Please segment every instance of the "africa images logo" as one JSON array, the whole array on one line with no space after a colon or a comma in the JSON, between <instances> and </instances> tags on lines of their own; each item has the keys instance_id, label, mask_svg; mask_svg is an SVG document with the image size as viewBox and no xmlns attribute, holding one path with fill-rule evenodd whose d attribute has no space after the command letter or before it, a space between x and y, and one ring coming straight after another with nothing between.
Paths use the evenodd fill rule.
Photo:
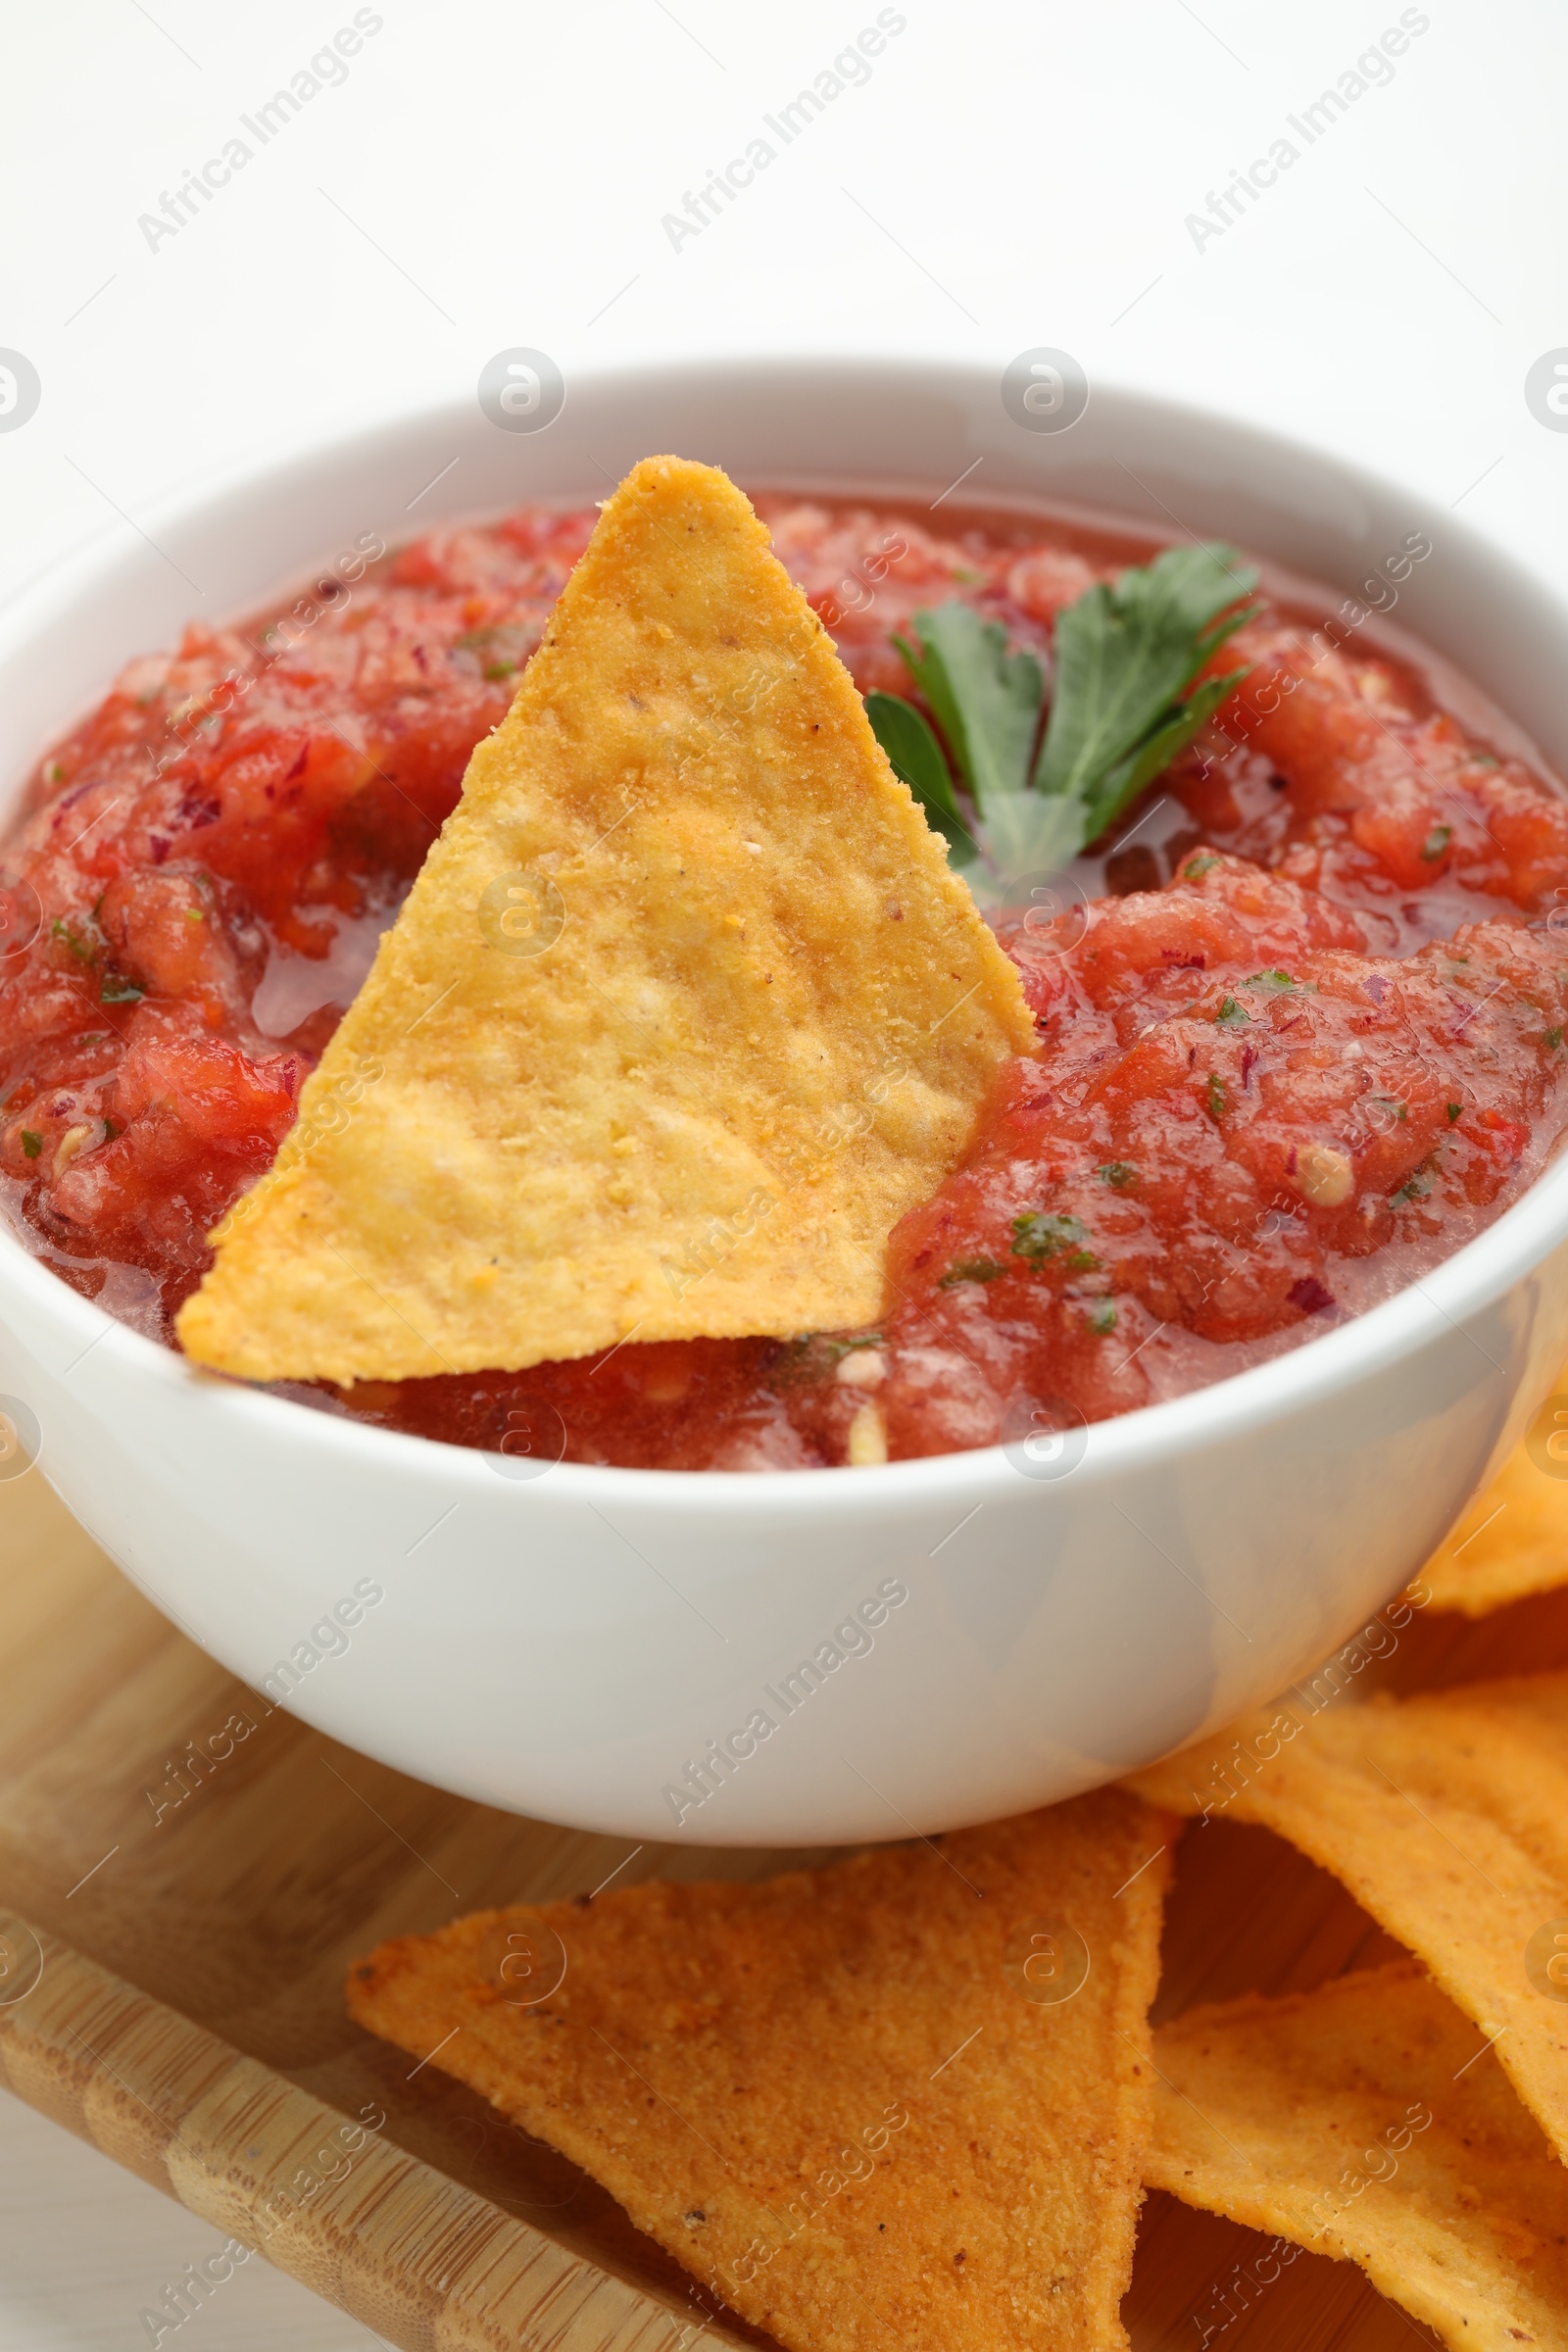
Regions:
<instances>
[{"instance_id":1,"label":"africa images logo","mask_svg":"<svg viewBox=\"0 0 1568 2352\"><path fill-rule=\"evenodd\" d=\"M704 184L683 194L681 213L666 212L660 222L675 254L721 217L723 210L814 122L838 97L871 79L873 60L882 54L890 40L906 28L907 18L897 8L883 7L872 25L867 26L788 102L761 117L762 127L750 138L743 153L710 174Z\"/></svg>"},{"instance_id":2,"label":"africa images logo","mask_svg":"<svg viewBox=\"0 0 1568 2352\"><path fill-rule=\"evenodd\" d=\"M1199 254L1243 219L1245 213L1344 118L1350 108L1373 89L1386 86L1396 77L1396 63L1430 26L1432 19L1419 7L1406 7L1398 20L1312 101L1285 118L1288 130L1282 130L1261 154L1220 189L1207 191L1205 211L1188 213L1184 224Z\"/></svg>"},{"instance_id":3,"label":"africa images logo","mask_svg":"<svg viewBox=\"0 0 1568 2352\"><path fill-rule=\"evenodd\" d=\"M198 217L204 207L318 95L348 79L350 59L358 55L366 41L384 28L384 19L371 7L357 8L351 24L340 27L330 40L252 113L241 113L238 129L197 169L187 172L173 190L161 190L158 211L141 213L137 221L145 242L153 254Z\"/></svg>"},{"instance_id":4,"label":"africa images logo","mask_svg":"<svg viewBox=\"0 0 1568 2352\"><path fill-rule=\"evenodd\" d=\"M868 1655L874 1646L873 1634L887 1623L890 1611L906 1604L909 1589L898 1578L889 1578L846 1616L807 1658L773 1684L763 1684L760 1702L752 1709L745 1724L719 1740L710 1740L701 1758L688 1758L678 1775L660 1791L678 1829L690 1813L710 1801L742 1765L822 1688L829 1677L852 1659Z\"/></svg>"},{"instance_id":5,"label":"africa images logo","mask_svg":"<svg viewBox=\"0 0 1568 2352\"><path fill-rule=\"evenodd\" d=\"M15 430L25 424L36 411L41 395L41 384L37 369L24 354L13 349L0 348L0 432Z\"/></svg>"}]
</instances>

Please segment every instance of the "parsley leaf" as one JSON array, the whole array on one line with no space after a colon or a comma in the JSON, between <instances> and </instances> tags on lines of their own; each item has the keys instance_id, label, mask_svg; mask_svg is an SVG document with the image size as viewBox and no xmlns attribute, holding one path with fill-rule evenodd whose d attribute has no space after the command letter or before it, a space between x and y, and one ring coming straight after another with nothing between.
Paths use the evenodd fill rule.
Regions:
<instances>
[{"instance_id":1,"label":"parsley leaf","mask_svg":"<svg viewBox=\"0 0 1568 2352\"><path fill-rule=\"evenodd\" d=\"M1114 585L1097 584L1063 611L1057 621L1054 644L1056 678L1052 710L1034 779L1038 791L1074 798L1083 805L1083 841L1093 840L1192 741L1209 715L1247 674L1245 668L1209 680L1180 699L1212 655L1253 612L1244 602L1258 577L1227 545L1213 543L1164 551L1151 565L1130 568Z\"/></svg>"},{"instance_id":2,"label":"parsley leaf","mask_svg":"<svg viewBox=\"0 0 1568 2352\"><path fill-rule=\"evenodd\" d=\"M932 612L915 612L912 622L913 641L893 639L935 714L961 776L982 817L996 799L1024 792L1045 690L1041 662L1031 650L1009 652L1003 624L984 620L970 606L953 599Z\"/></svg>"},{"instance_id":3,"label":"parsley leaf","mask_svg":"<svg viewBox=\"0 0 1568 2352\"><path fill-rule=\"evenodd\" d=\"M1087 840L1081 805L1073 799L1027 790L995 800L982 827L986 847L992 862L1003 881L1031 874L1054 873L1067 865Z\"/></svg>"},{"instance_id":4,"label":"parsley leaf","mask_svg":"<svg viewBox=\"0 0 1568 2352\"><path fill-rule=\"evenodd\" d=\"M1114 584L1096 584L1059 614L1054 631L1054 690L1037 753L1046 684L1041 660L1029 647L1009 649L1004 628L956 599L912 615L909 637L894 640L936 721L941 740L912 704L879 692L866 697L868 713L883 750L949 843L954 863L969 863L982 852L988 873L970 878L983 891L1028 874L1058 869L1102 835L1187 745L1247 673L1246 666L1194 683L1214 653L1257 609L1246 603L1257 577L1227 545L1215 543L1165 551L1149 565L1130 567ZM954 780L972 804L975 822L967 827Z\"/></svg>"},{"instance_id":5,"label":"parsley leaf","mask_svg":"<svg viewBox=\"0 0 1568 2352\"><path fill-rule=\"evenodd\" d=\"M906 784L931 824L946 839L951 862L956 867L970 862L977 855L977 845L963 823L944 752L931 728L918 709L901 698L874 691L865 696L866 710L874 732L896 774Z\"/></svg>"}]
</instances>

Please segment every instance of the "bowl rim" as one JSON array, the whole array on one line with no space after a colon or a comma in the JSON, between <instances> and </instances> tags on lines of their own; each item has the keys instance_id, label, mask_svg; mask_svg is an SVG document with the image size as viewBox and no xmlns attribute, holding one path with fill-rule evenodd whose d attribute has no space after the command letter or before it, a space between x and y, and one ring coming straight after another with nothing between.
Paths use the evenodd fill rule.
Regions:
<instances>
[{"instance_id":1,"label":"bowl rim","mask_svg":"<svg viewBox=\"0 0 1568 2352\"><path fill-rule=\"evenodd\" d=\"M1494 1304L1568 1239L1568 1151L1558 1149L1517 1200L1480 1234L1384 1300L1286 1351L1181 1396L1088 1425L1084 1455L1069 1479L1025 1482L999 1445L873 1466L850 1478L842 1466L732 1472L629 1468L559 1461L534 1479L498 1480L480 1449L379 1428L211 1374L122 1323L59 1277L0 1220L0 1315L31 1349L31 1331L51 1324L73 1354L63 1378L89 1352L178 1402L172 1409L212 1416L226 1441L336 1459L350 1471L397 1470L404 1479L497 1499L509 1489L524 1497L545 1487L564 1505L620 1500L656 1517L881 1518L892 1510L1007 1495L1034 1482L1079 1490L1162 1464L1221 1440L1235 1442L1311 1408L1339 1390L1378 1376ZM781 377L816 387L879 380L893 392L995 392L996 370L975 363L838 354L815 359L792 353L584 368L572 376L575 393L655 387L665 396L764 383L776 394ZM148 509L143 535L163 541L255 500L287 477L309 474L471 418L469 402L448 400L381 417L369 426L284 437L185 484ZM1252 457L1318 467L1372 501L1400 500L1421 520L1439 512L1430 496L1337 453L1231 414L1097 379L1093 398L1139 422L1246 441ZM109 591L142 560L109 526L68 550L0 605L0 666L58 625L89 591ZM1539 573L1474 524L1445 511L1441 524L1453 558L1468 568L1490 567L1568 637L1568 605ZM455 516L425 517L421 532Z\"/></svg>"}]
</instances>

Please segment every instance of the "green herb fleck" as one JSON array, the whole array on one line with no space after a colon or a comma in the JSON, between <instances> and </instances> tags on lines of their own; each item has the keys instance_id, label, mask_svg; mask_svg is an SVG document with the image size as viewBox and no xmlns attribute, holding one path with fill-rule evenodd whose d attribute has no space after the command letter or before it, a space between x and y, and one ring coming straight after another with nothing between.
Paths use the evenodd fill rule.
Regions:
<instances>
[{"instance_id":1,"label":"green herb fleck","mask_svg":"<svg viewBox=\"0 0 1568 2352\"><path fill-rule=\"evenodd\" d=\"M104 1142L114 1141L122 1130L113 1118L106 1117L104 1121Z\"/></svg>"},{"instance_id":2,"label":"green herb fleck","mask_svg":"<svg viewBox=\"0 0 1568 2352\"><path fill-rule=\"evenodd\" d=\"M42 1148L42 1137L33 1131L22 1130L21 1139L24 1153L29 1159L37 1159Z\"/></svg>"},{"instance_id":3,"label":"green herb fleck","mask_svg":"<svg viewBox=\"0 0 1568 2352\"><path fill-rule=\"evenodd\" d=\"M1460 1116L1462 1107L1460 1103L1450 1102L1446 1104L1447 1119L1450 1124L1456 1122Z\"/></svg>"},{"instance_id":4,"label":"green herb fleck","mask_svg":"<svg viewBox=\"0 0 1568 2352\"><path fill-rule=\"evenodd\" d=\"M64 781L66 771L62 762L56 760L51 760L45 763L43 772L44 780L47 784L53 785Z\"/></svg>"},{"instance_id":5,"label":"green herb fleck","mask_svg":"<svg viewBox=\"0 0 1568 2352\"><path fill-rule=\"evenodd\" d=\"M1086 1318L1093 1330L1100 1336L1108 1336L1116 1327L1116 1311L1111 1299L1102 1299L1095 1302L1086 1310Z\"/></svg>"},{"instance_id":6,"label":"green herb fleck","mask_svg":"<svg viewBox=\"0 0 1568 2352\"><path fill-rule=\"evenodd\" d=\"M1069 1271L1093 1271L1100 1261L1082 1246L1090 1239L1087 1229L1077 1218L1068 1215L1027 1211L1012 1220L1012 1253L1037 1262L1061 1256Z\"/></svg>"},{"instance_id":7,"label":"green herb fleck","mask_svg":"<svg viewBox=\"0 0 1568 2352\"><path fill-rule=\"evenodd\" d=\"M988 1283L1007 1272L1004 1265L986 1256L955 1260L940 1280L938 1287L945 1289L967 1283Z\"/></svg>"},{"instance_id":8,"label":"green herb fleck","mask_svg":"<svg viewBox=\"0 0 1568 2352\"><path fill-rule=\"evenodd\" d=\"M1452 826L1441 824L1433 827L1422 847L1420 855L1424 861L1432 862L1442 858L1452 838Z\"/></svg>"},{"instance_id":9,"label":"green herb fleck","mask_svg":"<svg viewBox=\"0 0 1568 2352\"><path fill-rule=\"evenodd\" d=\"M141 1001L145 993L143 989L124 977L106 973L101 982L99 1002L104 1004L133 1004Z\"/></svg>"},{"instance_id":10,"label":"green herb fleck","mask_svg":"<svg viewBox=\"0 0 1568 2352\"><path fill-rule=\"evenodd\" d=\"M454 641L454 649L471 653L478 658L481 676L490 681L506 680L520 668L529 650L528 631L516 624L490 624L466 632Z\"/></svg>"},{"instance_id":11,"label":"green herb fleck","mask_svg":"<svg viewBox=\"0 0 1568 2352\"><path fill-rule=\"evenodd\" d=\"M1220 1120L1226 1108L1227 1097L1225 1085L1217 1074L1210 1073L1206 1083L1207 1105L1210 1114L1216 1122Z\"/></svg>"},{"instance_id":12,"label":"green herb fleck","mask_svg":"<svg viewBox=\"0 0 1568 2352\"><path fill-rule=\"evenodd\" d=\"M835 1364L846 1355L864 1349L879 1348L883 1343L883 1334L875 1331L843 1336L808 1335L808 1344L813 1344L820 1348Z\"/></svg>"},{"instance_id":13,"label":"green herb fleck","mask_svg":"<svg viewBox=\"0 0 1568 2352\"><path fill-rule=\"evenodd\" d=\"M977 854L976 843L963 821L942 747L920 710L901 698L873 691L865 697L866 713L879 743L895 772L919 803L931 826L947 840L950 861L956 867L970 862Z\"/></svg>"},{"instance_id":14,"label":"green herb fleck","mask_svg":"<svg viewBox=\"0 0 1568 2352\"><path fill-rule=\"evenodd\" d=\"M1237 1027L1249 1024L1250 1016L1232 995L1226 994L1214 1017L1217 1024L1229 1027Z\"/></svg>"},{"instance_id":15,"label":"green herb fleck","mask_svg":"<svg viewBox=\"0 0 1568 2352\"><path fill-rule=\"evenodd\" d=\"M1248 987L1261 989L1271 993L1278 993L1298 990L1301 985L1287 971L1278 967L1272 967L1250 976L1245 983Z\"/></svg>"},{"instance_id":16,"label":"green herb fleck","mask_svg":"<svg viewBox=\"0 0 1568 2352\"><path fill-rule=\"evenodd\" d=\"M1138 1172L1134 1164L1118 1161L1111 1161L1099 1166L1096 1173L1114 1190L1125 1190L1137 1181Z\"/></svg>"},{"instance_id":17,"label":"green herb fleck","mask_svg":"<svg viewBox=\"0 0 1568 2352\"><path fill-rule=\"evenodd\" d=\"M185 919L192 923L200 923L205 919L203 909L195 906L187 906L184 910Z\"/></svg>"},{"instance_id":18,"label":"green herb fleck","mask_svg":"<svg viewBox=\"0 0 1568 2352\"><path fill-rule=\"evenodd\" d=\"M1563 1031L1559 1025L1547 1029L1544 1033L1544 1042L1550 1050L1555 1051L1561 1047Z\"/></svg>"},{"instance_id":19,"label":"green herb fleck","mask_svg":"<svg viewBox=\"0 0 1568 2352\"><path fill-rule=\"evenodd\" d=\"M1391 1207L1409 1204L1425 1197L1431 1190L1430 1180L1417 1170L1391 1197Z\"/></svg>"},{"instance_id":20,"label":"green herb fleck","mask_svg":"<svg viewBox=\"0 0 1568 2352\"><path fill-rule=\"evenodd\" d=\"M80 962L89 964L93 962L95 955L94 949L81 941L65 921L57 917L51 921L50 936L63 941L73 958Z\"/></svg>"},{"instance_id":21,"label":"green herb fleck","mask_svg":"<svg viewBox=\"0 0 1568 2352\"><path fill-rule=\"evenodd\" d=\"M1180 879L1192 881L1200 880L1221 862L1219 858L1211 853L1190 859L1181 870Z\"/></svg>"},{"instance_id":22,"label":"green herb fleck","mask_svg":"<svg viewBox=\"0 0 1568 2352\"><path fill-rule=\"evenodd\" d=\"M883 1334L876 1331L853 1334L805 1333L779 1343L779 1351L771 1366L770 1376L777 1384L791 1386L827 1377L847 1354L882 1346Z\"/></svg>"}]
</instances>

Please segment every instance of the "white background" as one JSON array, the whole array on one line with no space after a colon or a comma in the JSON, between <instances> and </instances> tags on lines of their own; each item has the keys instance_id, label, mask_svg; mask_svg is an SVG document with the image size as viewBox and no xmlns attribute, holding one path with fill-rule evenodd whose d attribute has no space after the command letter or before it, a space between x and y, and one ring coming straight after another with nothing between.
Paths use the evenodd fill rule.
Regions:
<instances>
[{"instance_id":1,"label":"white background","mask_svg":"<svg viewBox=\"0 0 1568 2352\"><path fill-rule=\"evenodd\" d=\"M1526 369L1568 339L1561 139L1568 13L1550 0L1431 0L1429 27L1241 220L1198 247L1186 220L1281 135L1393 24L1398 0L906 0L905 30L720 219L674 250L661 222L876 19L874 0L386 0L363 52L177 233L150 246L138 220L235 133L355 14L350 0L278 0L244 10L173 0L58 0L46 10L0 0L0 346L23 351L43 381L38 413L0 440L0 600L92 534L132 532L164 497L263 451L470 390L500 348L540 347L574 370L701 353L878 352L1005 362L1029 346L1066 347L1096 379L1154 389L1323 442L1454 505L1561 588L1568 442L1526 409ZM0 2099L0 2352L145 2344L137 2310L217 2237L13 2102ZM187 2352L277 2344L328 2352L376 2340L255 2262L179 2334Z\"/></svg>"}]
</instances>

